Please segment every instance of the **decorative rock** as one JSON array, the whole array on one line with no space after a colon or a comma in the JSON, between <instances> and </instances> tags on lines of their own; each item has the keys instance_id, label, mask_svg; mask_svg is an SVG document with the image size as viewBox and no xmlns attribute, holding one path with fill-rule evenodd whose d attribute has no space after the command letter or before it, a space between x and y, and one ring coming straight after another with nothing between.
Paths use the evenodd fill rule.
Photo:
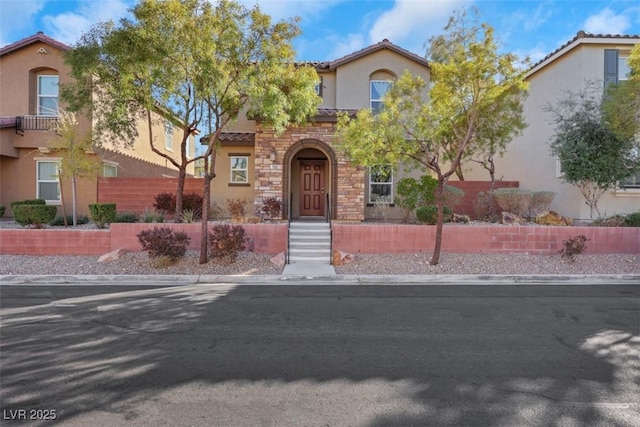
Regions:
<instances>
[{"instance_id":1,"label":"decorative rock","mask_svg":"<svg viewBox=\"0 0 640 427\"><path fill-rule=\"evenodd\" d=\"M515 214L508 212L502 212L502 223L506 225L522 225L526 224L527 221L523 218Z\"/></svg>"},{"instance_id":2,"label":"decorative rock","mask_svg":"<svg viewBox=\"0 0 640 427\"><path fill-rule=\"evenodd\" d=\"M284 252L280 252L280 253L274 256L270 259L270 262L280 267L284 267L285 261L285 254Z\"/></svg>"},{"instance_id":3,"label":"decorative rock","mask_svg":"<svg viewBox=\"0 0 640 427\"><path fill-rule=\"evenodd\" d=\"M104 254L98 258L98 263L107 262L118 260L122 256L129 252L125 249L121 248L118 249L108 253Z\"/></svg>"},{"instance_id":4,"label":"decorative rock","mask_svg":"<svg viewBox=\"0 0 640 427\"><path fill-rule=\"evenodd\" d=\"M345 252L338 250L334 250L333 255L333 264L334 266L338 266L347 264L351 263L354 259L355 257L353 254Z\"/></svg>"},{"instance_id":5,"label":"decorative rock","mask_svg":"<svg viewBox=\"0 0 640 427\"><path fill-rule=\"evenodd\" d=\"M548 211L540 214L536 216L535 222L541 225L564 226L573 226L573 221L571 218L565 217L561 215L554 211Z\"/></svg>"}]
</instances>

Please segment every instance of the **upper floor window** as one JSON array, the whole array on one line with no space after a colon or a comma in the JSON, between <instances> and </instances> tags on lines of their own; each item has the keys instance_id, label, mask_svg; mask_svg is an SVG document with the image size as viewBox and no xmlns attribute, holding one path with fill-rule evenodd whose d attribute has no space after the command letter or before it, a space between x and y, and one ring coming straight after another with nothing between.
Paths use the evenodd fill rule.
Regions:
<instances>
[{"instance_id":1,"label":"upper floor window","mask_svg":"<svg viewBox=\"0 0 640 427\"><path fill-rule=\"evenodd\" d=\"M383 104L382 99L390 87L391 87L392 81L384 80L370 80L370 106L374 114L382 110Z\"/></svg>"},{"instance_id":2,"label":"upper floor window","mask_svg":"<svg viewBox=\"0 0 640 427\"><path fill-rule=\"evenodd\" d=\"M623 54L619 54L618 59L618 81L628 80L630 73L631 70L628 61L628 56Z\"/></svg>"},{"instance_id":3,"label":"upper floor window","mask_svg":"<svg viewBox=\"0 0 640 427\"><path fill-rule=\"evenodd\" d=\"M640 189L640 173L632 176L626 179L619 184L621 184L620 186L624 189Z\"/></svg>"},{"instance_id":4,"label":"upper floor window","mask_svg":"<svg viewBox=\"0 0 640 427\"><path fill-rule=\"evenodd\" d=\"M58 103L59 83L59 79L57 75L38 75L38 89L37 87L38 94L38 115L54 116L58 116Z\"/></svg>"},{"instance_id":5,"label":"upper floor window","mask_svg":"<svg viewBox=\"0 0 640 427\"><path fill-rule=\"evenodd\" d=\"M167 121L165 121L165 146L166 150L173 151L173 126L171 122Z\"/></svg>"},{"instance_id":6,"label":"upper floor window","mask_svg":"<svg viewBox=\"0 0 640 427\"><path fill-rule=\"evenodd\" d=\"M317 80L315 87L315 91L318 96L322 97L323 91L323 79L320 75L318 82Z\"/></svg>"},{"instance_id":7,"label":"upper floor window","mask_svg":"<svg viewBox=\"0 0 640 427\"><path fill-rule=\"evenodd\" d=\"M60 167L60 162L57 160L51 161L37 160L37 198L43 199L48 203L58 203L61 201L61 197L58 178Z\"/></svg>"},{"instance_id":8,"label":"upper floor window","mask_svg":"<svg viewBox=\"0 0 640 427\"><path fill-rule=\"evenodd\" d=\"M230 183L248 183L248 156L240 155L233 155L230 157L231 165Z\"/></svg>"},{"instance_id":9,"label":"upper floor window","mask_svg":"<svg viewBox=\"0 0 640 427\"><path fill-rule=\"evenodd\" d=\"M103 166L103 177L117 177L118 168L118 164L113 162L104 161Z\"/></svg>"},{"instance_id":10,"label":"upper floor window","mask_svg":"<svg viewBox=\"0 0 640 427\"><path fill-rule=\"evenodd\" d=\"M377 203L392 204L393 202L393 168L389 165L380 165L369 168L369 199L368 203L373 204Z\"/></svg>"}]
</instances>

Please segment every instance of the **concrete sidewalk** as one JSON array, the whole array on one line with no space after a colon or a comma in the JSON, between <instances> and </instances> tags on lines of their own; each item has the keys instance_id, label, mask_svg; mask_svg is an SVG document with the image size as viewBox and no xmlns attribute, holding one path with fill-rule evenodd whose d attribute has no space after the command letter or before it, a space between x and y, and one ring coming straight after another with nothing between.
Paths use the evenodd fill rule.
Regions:
<instances>
[{"instance_id":1,"label":"concrete sidewalk","mask_svg":"<svg viewBox=\"0 0 640 427\"><path fill-rule=\"evenodd\" d=\"M567 284L580 285L594 285L617 284L640 285L640 275L475 275L353 275L315 274L311 272L297 274L277 275L10 275L0 277L0 285L15 285L72 284L103 285L134 284L156 286L168 286L222 283L244 285L287 285L305 283L311 285L321 284L332 285L384 285L392 283L406 285L468 285L473 284L488 285L538 284L543 285Z\"/></svg>"}]
</instances>

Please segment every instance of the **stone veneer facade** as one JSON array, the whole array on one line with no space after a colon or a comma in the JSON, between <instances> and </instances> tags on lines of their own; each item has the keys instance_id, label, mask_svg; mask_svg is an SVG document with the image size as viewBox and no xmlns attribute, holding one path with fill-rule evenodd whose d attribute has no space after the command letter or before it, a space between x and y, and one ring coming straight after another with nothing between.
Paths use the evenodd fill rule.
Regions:
<instances>
[{"instance_id":1,"label":"stone veneer facade","mask_svg":"<svg viewBox=\"0 0 640 427\"><path fill-rule=\"evenodd\" d=\"M336 124L331 122L318 122L299 127L291 127L277 138L272 128L256 124L255 135L255 164L254 203L257 210L265 198L274 197L283 200L283 210L285 218L288 211L288 197L292 160L299 151L306 148L313 148L323 153L329 164L332 219L348 221L363 221L365 205L365 175L363 167L356 166L347 160L342 152L332 145ZM276 160L272 161L269 157L273 147L277 151Z\"/></svg>"}]
</instances>

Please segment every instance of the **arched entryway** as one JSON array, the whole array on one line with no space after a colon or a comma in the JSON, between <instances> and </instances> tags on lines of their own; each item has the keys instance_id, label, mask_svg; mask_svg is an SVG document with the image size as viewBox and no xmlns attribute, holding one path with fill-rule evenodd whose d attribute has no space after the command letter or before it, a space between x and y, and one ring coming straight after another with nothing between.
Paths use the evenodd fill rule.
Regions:
<instances>
[{"instance_id":1,"label":"arched entryway","mask_svg":"<svg viewBox=\"0 0 640 427\"><path fill-rule=\"evenodd\" d=\"M283 160L283 190L284 212L289 219L301 219L324 218L327 212L331 211L331 218L336 219L337 181L337 163L334 151L324 142L314 139L303 139L292 145L287 151Z\"/></svg>"}]
</instances>

